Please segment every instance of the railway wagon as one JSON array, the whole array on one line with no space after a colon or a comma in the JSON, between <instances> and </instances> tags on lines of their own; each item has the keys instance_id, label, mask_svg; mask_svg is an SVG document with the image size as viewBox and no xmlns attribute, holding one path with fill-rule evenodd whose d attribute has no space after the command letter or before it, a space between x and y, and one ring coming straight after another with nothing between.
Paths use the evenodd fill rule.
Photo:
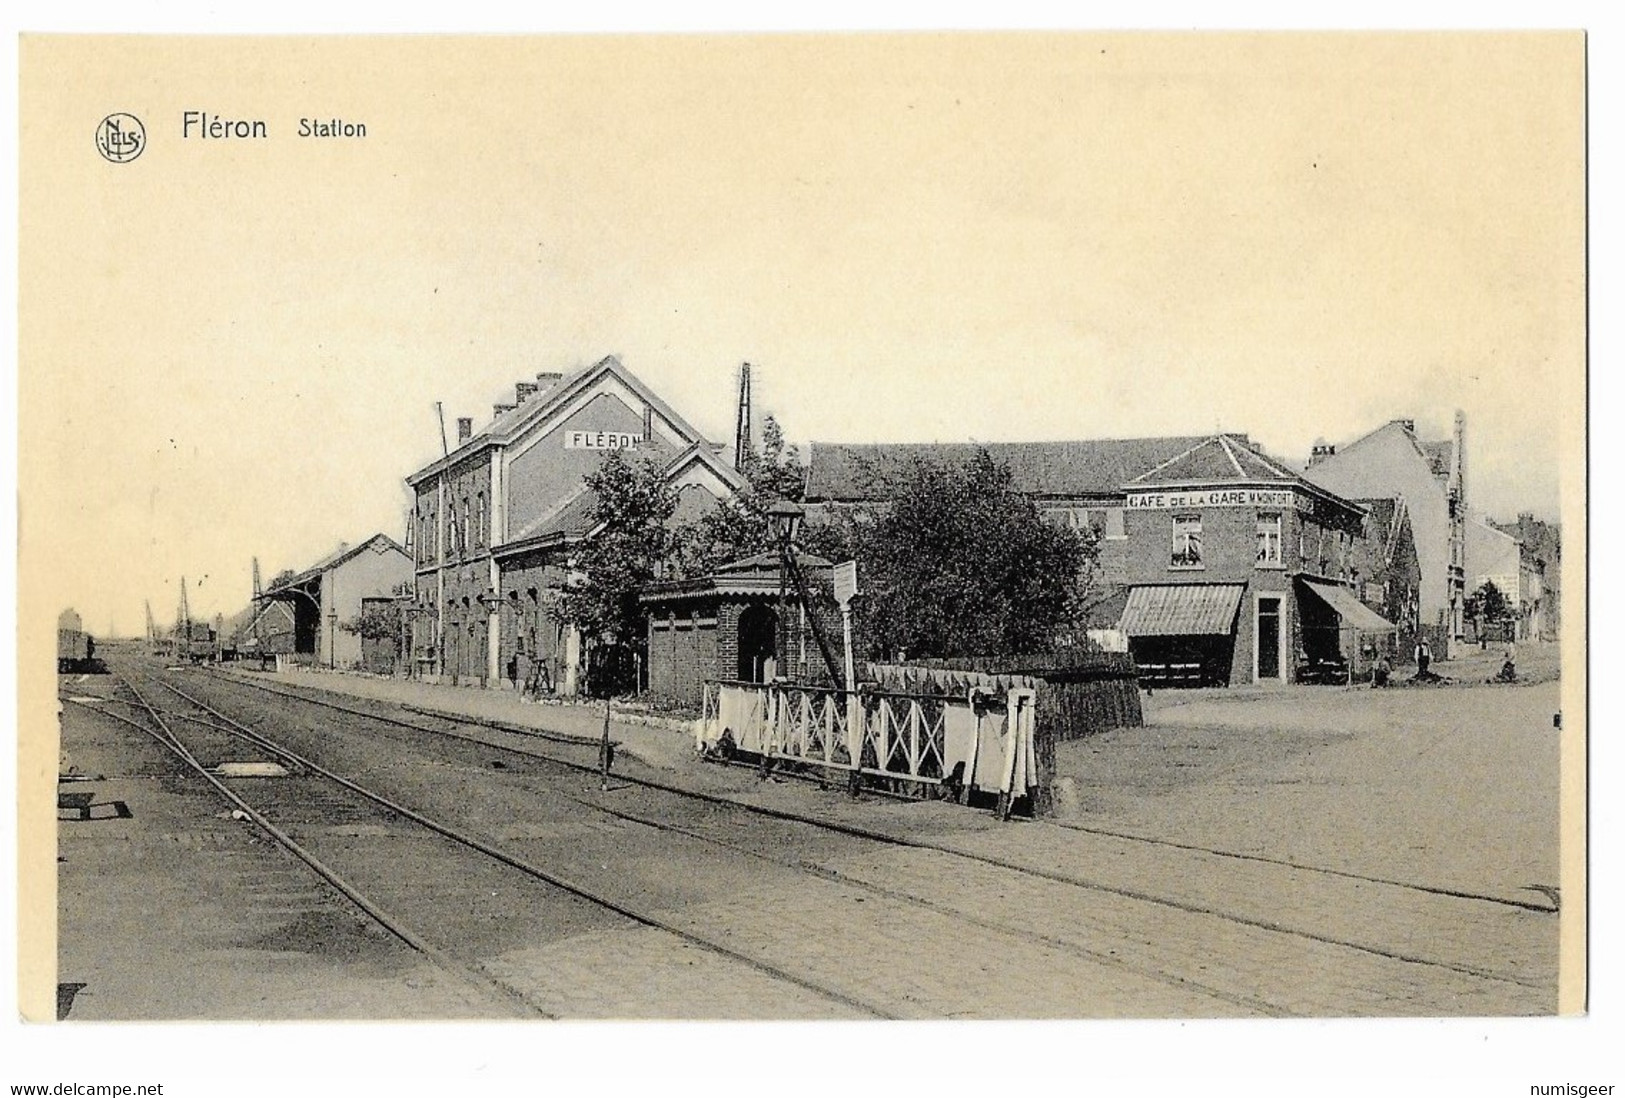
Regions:
<instances>
[{"instance_id":1,"label":"railway wagon","mask_svg":"<svg viewBox=\"0 0 1625 1098\"><path fill-rule=\"evenodd\" d=\"M175 657L192 663L218 662L220 656L219 647L219 638L216 632L209 624L201 622L191 622L181 628L177 638Z\"/></svg>"},{"instance_id":2,"label":"railway wagon","mask_svg":"<svg viewBox=\"0 0 1625 1098\"><path fill-rule=\"evenodd\" d=\"M93 667L95 646L93 638L83 630L81 617L72 609L67 609L58 617L58 673L88 672Z\"/></svg>"}]
</instances>

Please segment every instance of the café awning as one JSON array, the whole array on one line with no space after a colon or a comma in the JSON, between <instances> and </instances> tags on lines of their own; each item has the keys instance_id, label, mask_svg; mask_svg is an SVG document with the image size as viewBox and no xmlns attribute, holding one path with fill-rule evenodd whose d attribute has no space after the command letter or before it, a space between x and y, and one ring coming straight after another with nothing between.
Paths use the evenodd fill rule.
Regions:
<instances>
[{"instance_id":1,"label":"caf\u00e9 awning","mask_svg":"<svg viewBox=\"0 0 1625 1098\"><path fill-rule=\"evenodd\" d=\"M1137 585L1132 588L1118 628L1131 637L1207 635L1227 635L1233 632L1237 611L1245 587L1238 584L1186 584L1182 585Z\"/></svg>"},{"instance_id":2,"label":"caf\u00e9 awning","mask_svg":"<svg viewBox=\"0 0 1625 1098\"><path fill-rule=\"evenodd\" d=\"M1386 633L1396 630L1394 625L1366 606L1348 588L1329 582L1304 579L1303 583L1306 588L1338 614L1344 626L1364 633Z\"/></svg>"}]
</instances>

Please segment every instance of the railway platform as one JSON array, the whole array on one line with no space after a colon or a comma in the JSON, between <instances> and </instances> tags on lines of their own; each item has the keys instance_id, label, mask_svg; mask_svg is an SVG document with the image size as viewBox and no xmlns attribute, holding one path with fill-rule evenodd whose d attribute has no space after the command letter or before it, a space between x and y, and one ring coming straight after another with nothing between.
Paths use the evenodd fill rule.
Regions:
<instances>
[{"instance_id":1,"label":"railway platform","mask_svg":"<svg viewBox=\"0 0 1625 1098\"><path fill-rule=\"evenodd\" d=\"M312 689L422 709L437 714L449 714L595 742L602 735L603 711L602 704L521 701L513 692L423 683L415 680L298 669L275 672L226 667L221 672L253 682ZM647 724L611 715L611 737L617 742L617 754L630 754L655 769L672 770L684 766L694 755L692 734L677 728Z\"/></svg>"}]
</instances>

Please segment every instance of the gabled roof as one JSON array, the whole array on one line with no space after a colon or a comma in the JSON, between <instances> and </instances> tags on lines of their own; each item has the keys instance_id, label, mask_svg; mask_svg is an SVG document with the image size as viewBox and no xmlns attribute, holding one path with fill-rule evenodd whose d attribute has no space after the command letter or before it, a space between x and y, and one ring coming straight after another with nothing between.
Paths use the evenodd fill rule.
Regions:
<instances>
[{"instance_id":1,"label":"gabled roof","mask_svg":"<svg viewBox=\"0 0 1625 1098\"><path fill-rule=\"evenodd\" d=\"M702 440L693 443L673 457L666 467L665 472L668 479L676 479L694 465L701 466L721 480L728 488L736 493L743 491L749 485L744 476L721 458L710 443Z\"/></svg>"},{"instance_id":2,"label":"gabled roof","mask_svg":"<svg viewBox=\"0 0 1625 1098\"><path fill-rule=\"evenodd\" d=\"M879 444L875 445L812 443L805 500L809 502L869 502L885 498L884 479L898 473L916 459L962 465L985 449L995 462L1009 467L1015 489L1031 497L1057 499L1118 495L1124 482L1204 441L1200 436L1020 443Z\"/></svg>"},{"instance_id":3,"label":"gabled roof","mask_svg":"<svg viewBox=\"0 0 1625 1098\"><path fill-rule=\"evenodd\" d=\"M1233 482L1257 483L1266 482L1308 486L1302 477L1280 462L1226 435L1215 435L1200 442L1129 481L1128 487L1173 486Z\"/></svg>"},{"instance_id":4,"label":"gabled roof","mask_svg":"<svg viewBox=\"0 0 1625 1098\"><path fill-rule=\"evenodd\" d=\"M1454 442L1450 439L1424 443L1416 434L1409 420L1391 420L1347 444L1339 447L1335 453L1324 460L1332 462L1380 437L1387 436L1396 436L1408 442L1418 455L1427 462L1434 475L1442 479L1449 477L1454 455Z\"/></svg>"},{"instance_id":5,"label":"gabled roof","mask_svg":"<svg viewBox=\"0 0 1625 1098\"><path fill-rule=\"evenodd\" d=\"M305 585L325 572L336 568L362 552L380 544L386 549L391 549L405 556L409 556L405 549L385 534L377 533L352 547L343 543L336 549L305 570L266 589L264 596L269 597L275 593Z\"/></svg>"},{"instance_id":6,"label":"gabled roof","mask_svg":"<svg viewBox=\"0 0 1625 1098\"><path fill-rule=\"evenodd\" d=\"M596 512L598 496L584 483L560 505L513 534L493 551L500 556L515 551L553 542L570 542L591 536L597 526ZM734 491L740 491L745 485L743 477L716 456L709 444L701 442L692 445L675 456L662 470L668 483L697 463L713 472Z\"/></svg>"},{"instance_id":7,"label":"gabled roof","mask_svg":"<svg viewBox=\"0 0 1625 1098\"><path fill-rule=\"evenodd\" d=\"M607 376L615 378L675 427L679 434L691 440L704 439L699 432L621 363L618 357L609 355L590 366L575 371L511 409L497 416L484 428L456 449L406 477L408 485L415 485L430 476L492 446L508 445Z\"/></svg>"},{"instance_id":8,"label":"gabled roof","mask_svg":"<svg viewBox=\"0 0 1625 1098\"><path fill-rule=\"evenodd\" d=\"M1244 437L1220 434L1209 437L1128 482L1125 489L1160 488L1189 488L1263 484L1296 489L1356 512L1363 510L1357 504L1311 482L1280 461L1265 454L1246 443Z\"/></svg>"}]
</instances>

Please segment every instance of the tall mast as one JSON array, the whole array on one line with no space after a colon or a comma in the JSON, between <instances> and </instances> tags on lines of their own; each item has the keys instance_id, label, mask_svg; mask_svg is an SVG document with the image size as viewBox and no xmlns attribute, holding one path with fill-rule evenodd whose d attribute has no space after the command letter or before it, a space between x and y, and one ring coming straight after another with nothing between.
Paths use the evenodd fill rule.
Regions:
<instances>
[{"instance_id":1,"label":"tall mast","mask_svg":"<svg viewBox=\"0 0 1625 1098\"><path fill-rule=\"evenodd\" d=\"M734 462L736 470L743 470L753 450L752 398L751 389L751 367L749 363L742 363L740 370L736 423L735 454Z\"/></svg>"}]
</instances>

